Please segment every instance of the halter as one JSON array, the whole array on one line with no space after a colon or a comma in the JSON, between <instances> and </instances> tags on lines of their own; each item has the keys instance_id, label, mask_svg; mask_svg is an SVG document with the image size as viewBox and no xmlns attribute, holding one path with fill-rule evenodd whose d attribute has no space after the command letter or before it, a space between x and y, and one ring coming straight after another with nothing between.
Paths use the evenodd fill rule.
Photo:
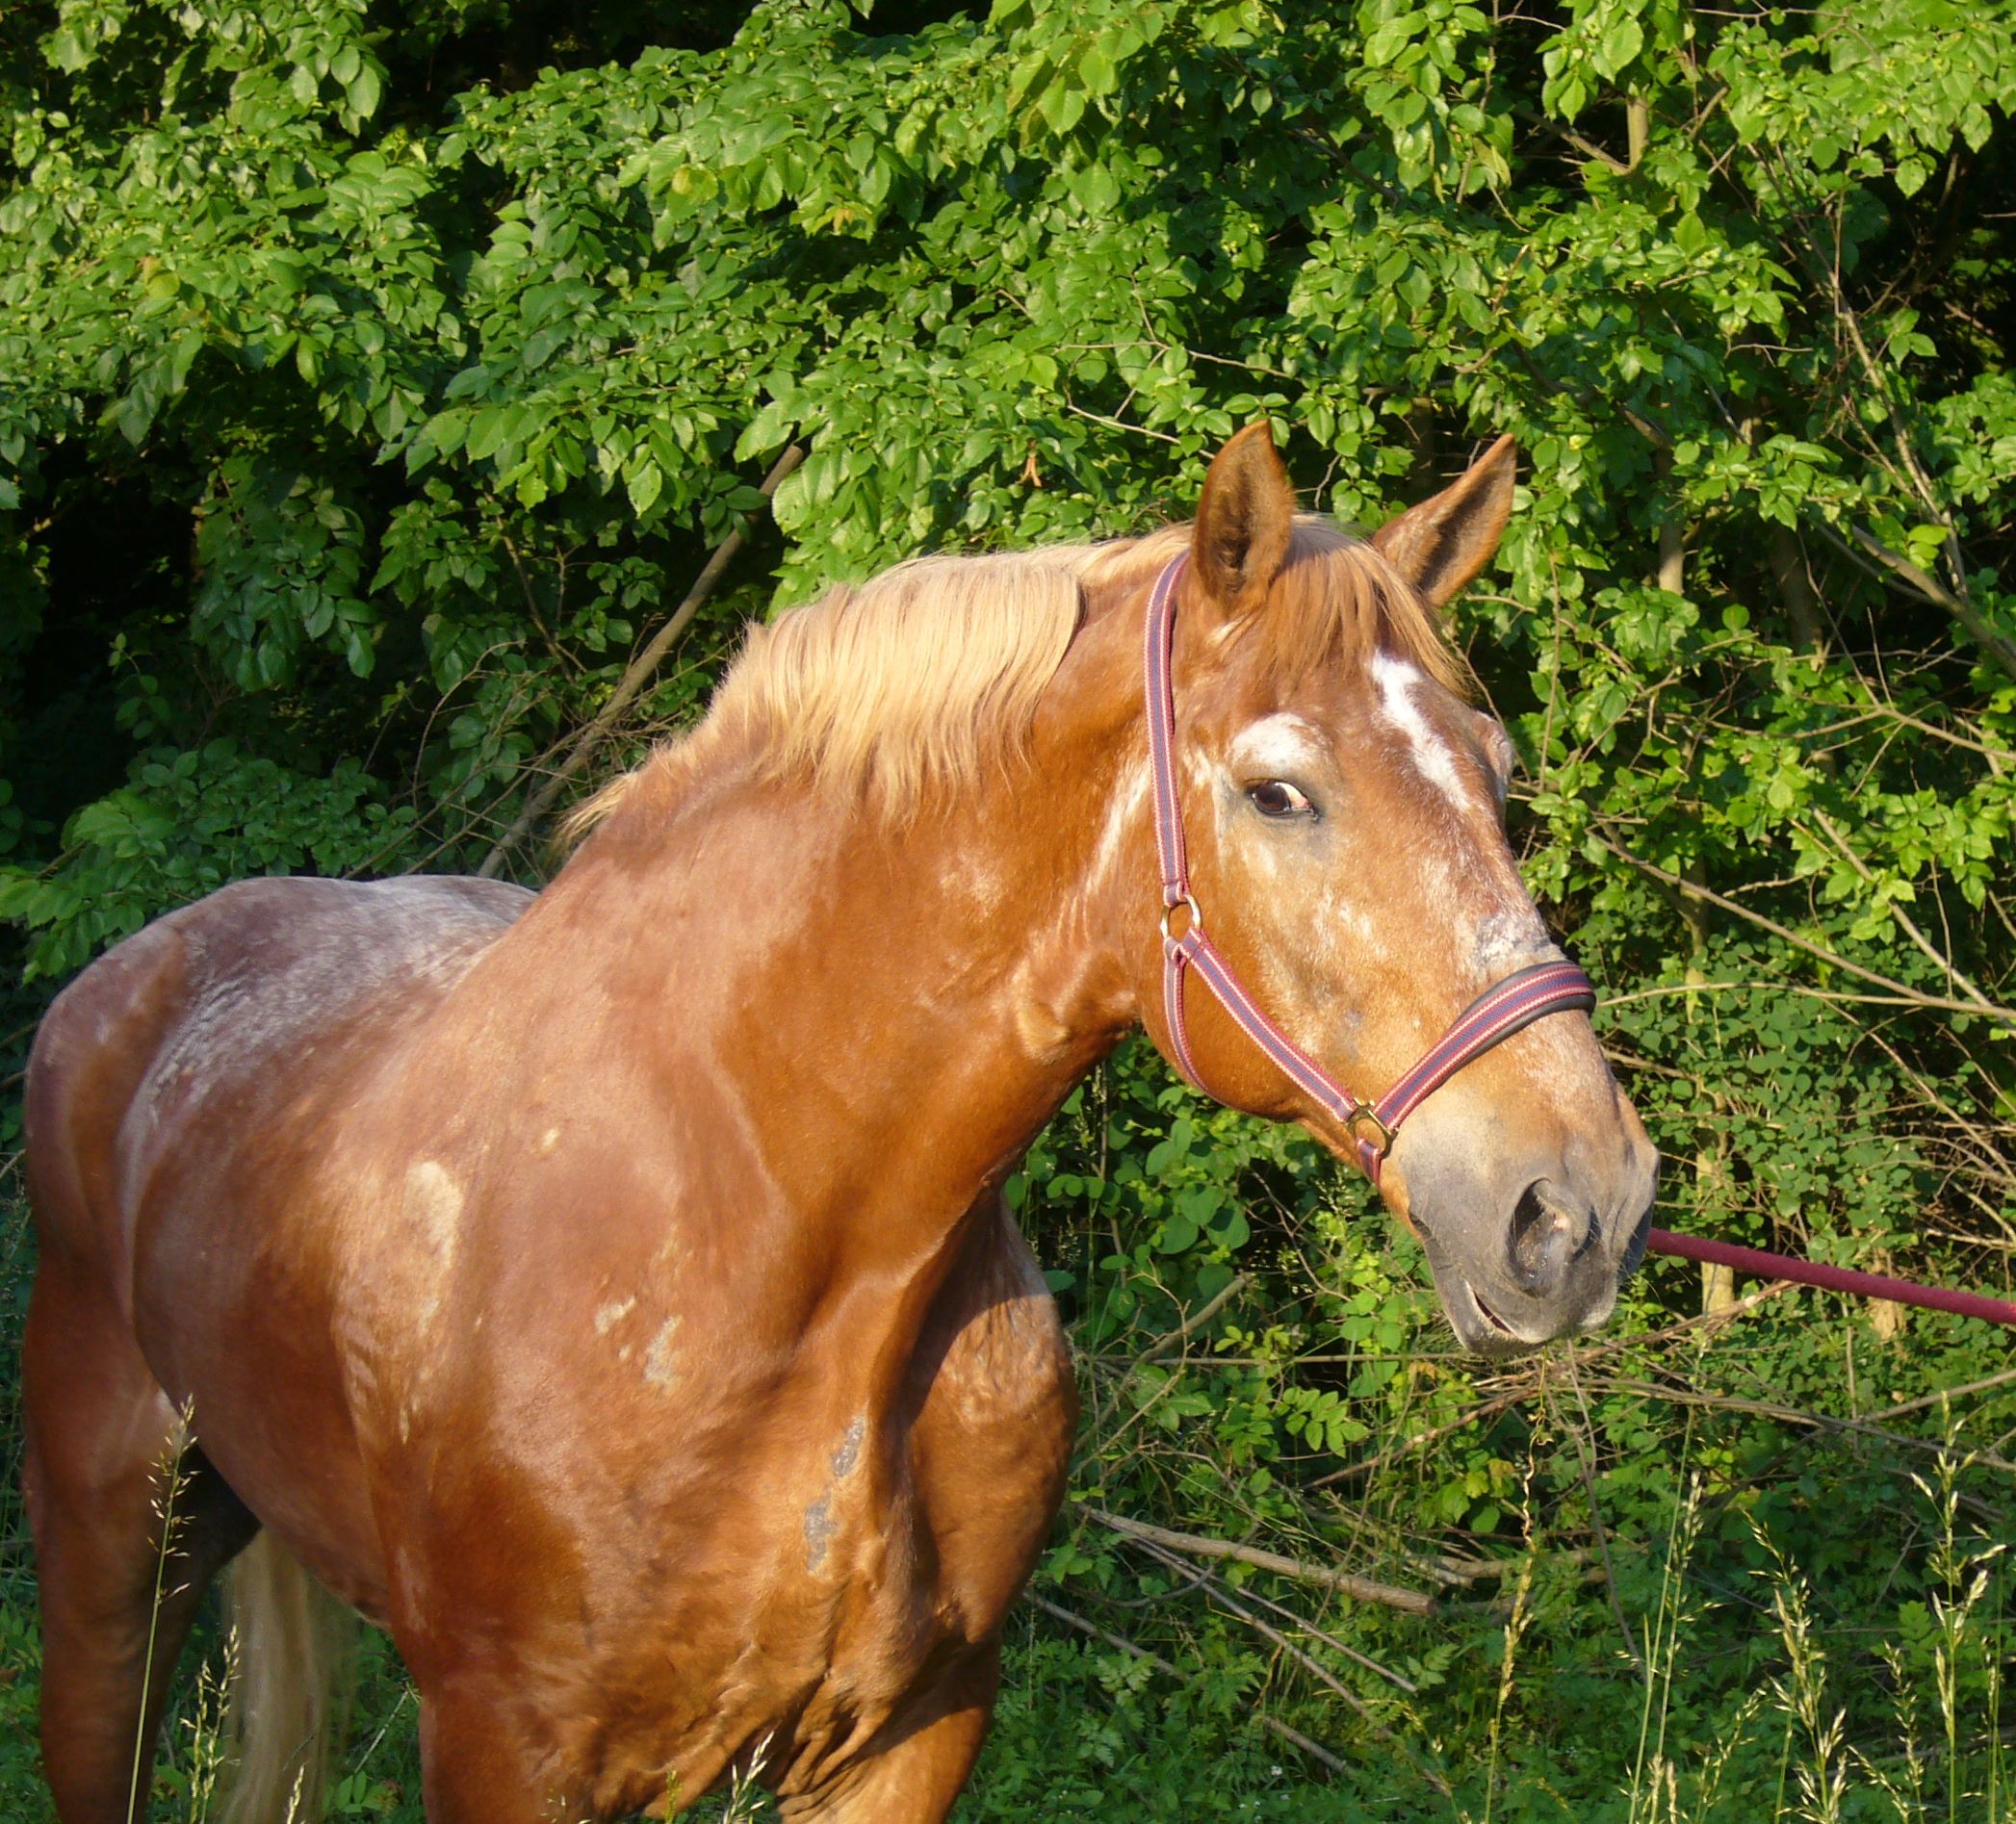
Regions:
<instances>
[{"instance_id":1,"label":"halter","mask_svg":"<svg viewBox=\"0 0 2016 1824\"><path fill-rule=\"evenodd\" d=\"M1166 1019L1180 1070L1194 1087L1210 1095L1191 1052L1185 1015L1185 984L1194 969L1230 1018L1281 1071L1337 1120L1354 1141L1360 1169L1375 1185L1400 1123L1456 1071L1526 1026L1554 1012L1593 1011L1597 995L1582 969L1564 960L1527 966L1503 979L1469 1005L1430 1050L1376 1102L1363 1101L1327 1073L1260 1010L1209 937L1191 887L1174 762L1175 722L1172 661L1176 592L1188 554L1178 554L1162 569L1149 600L1145 632L1146 703L1164 909L1160 924L1165 959L1164 990ZM1183 929L1171 929L1179 913Z\"/></svg>"}]
</instances>

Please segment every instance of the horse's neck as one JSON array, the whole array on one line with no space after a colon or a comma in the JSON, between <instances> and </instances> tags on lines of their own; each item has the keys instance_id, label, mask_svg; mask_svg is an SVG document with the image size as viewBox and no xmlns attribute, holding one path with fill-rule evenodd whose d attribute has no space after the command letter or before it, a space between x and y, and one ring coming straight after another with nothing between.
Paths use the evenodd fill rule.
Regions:
<instances>
[{"instance_id":1,"label":"horse's neck","mask_svg":"<svg viewBox=\"0 0 2016 1824\"><path fill-rule=\"evenodd\" d=\"M747 1149L747 1178L800 1225L900 1252L930 1245L1008 1169L1073 1084L1123 1033L1133 1012L1114 952L1110 782L1061 778L1053 771L985 785L973 803L892 832L785 784L713 790L648 829L608 828L550 889L525 930L570 978L586 966L588 1001L607 1010L607 1040L633 1057L649 1050L671 1090L702 1084L735 1115L709 1137L710 1146Z\"/></svg>"}]
</instances>

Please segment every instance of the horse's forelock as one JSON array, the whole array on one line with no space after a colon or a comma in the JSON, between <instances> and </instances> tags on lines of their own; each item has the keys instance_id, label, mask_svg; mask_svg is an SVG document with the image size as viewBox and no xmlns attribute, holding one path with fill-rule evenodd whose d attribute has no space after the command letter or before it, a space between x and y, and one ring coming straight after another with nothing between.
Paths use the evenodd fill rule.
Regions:
<instances>
[{"instance_id":1,"label":"horse's forelock","mask_svg":"<svg viewBox=\"0 0 2016 1824\"><path fill-rule=\"evenodd\" d=\"M1286 562L1264 601L1249 617L1243 637L1256 643L1268 673L1291 687L1340 661L1361 665L1379 651L1404 659L1465 701L1475 695L1475 681L1464 658L1447 638L1440 617L1367 542L1320 515L1299 515Z\"/></svg>"}]
</instances>

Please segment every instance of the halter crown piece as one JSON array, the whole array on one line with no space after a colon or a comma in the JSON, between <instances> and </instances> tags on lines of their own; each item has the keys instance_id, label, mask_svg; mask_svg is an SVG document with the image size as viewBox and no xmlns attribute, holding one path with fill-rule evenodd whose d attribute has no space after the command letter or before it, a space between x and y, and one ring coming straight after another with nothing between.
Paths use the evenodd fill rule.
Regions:
<instances>
[{"instance_id":1,"label":"halter crown piece","mask_svg":"<svg viewBox=\"0 0 2016 1824\"><path fill-rule=\"evenodd\" d=\"M1524 967L1495 984L1460 1015L1436 1043L1376 1102L1365 1102L1326 1072L1260 1010L1207 934L1189 879L1174 760L1175 718L1172 663L1176 594L1188 556L1180 553L1164 566L1150 596L1145 631L1146 704L1162 889L1165 1016L1179 1067L1193 1086L1209 1095L1191 1052L1185 1015L1185 986L1193 969L1231 1019L1278 1067L1338 1121L1355 1142L1359 1167L1375 1185L1402 1120L1462 1066L1533 1022L1554 1012L1592 1011L1597 1001L1593 986L1578 965L1564 960Z\"/></svg>"}]
</instances>

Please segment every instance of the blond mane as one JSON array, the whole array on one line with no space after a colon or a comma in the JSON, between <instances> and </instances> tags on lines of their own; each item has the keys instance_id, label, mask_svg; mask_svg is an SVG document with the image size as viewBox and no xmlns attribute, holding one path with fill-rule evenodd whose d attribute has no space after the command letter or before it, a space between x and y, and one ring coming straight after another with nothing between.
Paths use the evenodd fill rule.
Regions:
<instances>
[{"instance_id":1,"label":"blond mane","mask_svg":"<svg viewBox=\"0 0 2016 1824\"><path fill-rule=\"evenodd\" d=\"M671 795L707 758L729 743L753 753L759 774L856 795L894 819L908 817L932 794L969 786L986 766L1012 764L1095 590L1144 584L1191 539L1189 525L1174 525L1138 538L980 555L936 555L908 560L860 585L843 585L766 625L754 625L703 721L582 803L564 823L561 841L571 847L652 784ZM1299 515L1286 564L1263 609L1240 628L1239 639L1259 642L1268 668L1292 682L1340 655L1390 649L1460 695L1471 687L1467 667L1444 639L1433 612L1362 540L1319 515Z\"/></svg>"}]
</instances>

